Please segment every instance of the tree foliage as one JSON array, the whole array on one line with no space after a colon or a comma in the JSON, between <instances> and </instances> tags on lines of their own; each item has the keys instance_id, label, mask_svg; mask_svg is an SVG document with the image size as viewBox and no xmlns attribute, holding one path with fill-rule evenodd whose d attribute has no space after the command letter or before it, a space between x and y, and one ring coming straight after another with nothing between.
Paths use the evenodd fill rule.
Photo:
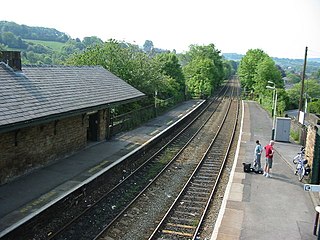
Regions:
<instances>
[{"instance_id":1,"label":"tree foliage","mask_svg":"<svg viewBox=\"0 0 320 240\"><path fill-rule=\"evenodd\" d=\"M237 68L238 66L236 62L231 60L225 60L224 58L223 62L224 76L225 79L230 79L231 77L232 76L236 74Z\"/></svg>"},{"instance_id":2,"label":"tree foliage","mask_svg":"<svg viewBox=\"0 0 320 240\"><path fill-rule=\"evenodd\" d=\"M282 73L281 69L275 63L263 50L259 49L250 49L246 54L241 60L238 70L238 75L240 79L241 85L246 90L245 93L246 95L250 90L250 96L253 96L259 99L260 103L268 110L271 112L273 104L273 97L274 91L267 89L267 86L275 87L278 96L277 103L277 114L282 114L286 108L288 103L288 96L284 88L284 83L282 77Z\"/></svg>"},{"instance_id":3,"label":"tree foliage","mask_svg":"<svg viewBox=\"0 0 320 240\"><path fill-rule=\"evenodd\" d=\"M299 82L300 82L301 78L300 79L300 75L293 73L288 73L287 76L288 82L291 84L295 84Z\"/></svg>"},{"instance_id":4,"label":"tree foliage","mask_svg":"<svg viewBox=\"0 0 320 240\"><path fill-rule=\"evenodd\" d=\"M313 79L320 80L320 69L319 67L318 71L316 71L311 74L311 78Z\"/></svg>"},{"instance_id":5,"label":"tree foliage","mask_svg":"<svg viewBox=\"0 0 320 240\"><path fill-rule=\"evenodd\" d=\"M222 59L220 55L220 51L215 48L214 44L210 44L205 46L191 45L188 52L181 56L182 61L184 64L183 71L185 76L186 82L187 87L189 92L192 96L210 96L215 89L220 86L225 76L224 67Z\"/></svg>"},{"instance_id":6,"label":"tree foliage","mask_svg":"<svg viewBox=\"0 0 320 240\"><path fill-rule=\"evenodd\" d=\"M320 85L318 80L312 79L310 80L305 80L304 87L304 91L305 93L303 97L303 103L306 96L308 97L308 101L312 101L316 102L319 101L316 99L320 99ZM288 108L290 109L294 109L298 108L301 94L301 87L302 83L300 82L296 84L294 84L292 88L287 90L288 98L289 96ZM317 107L313 107L316 109L311 110L316 113L320 113L320 109L317 109ZM315 105L318 104L317 102ZM313 105L312 103L311 106Z\"/></svg>"},{"instance_id":7,"label":"tree foliage","mask_svg":"<svg viewBox=\"0 0 320 240\"><path fill-rule=\"evenodd\" d=\"M187 79L186 84L188 87L188 91L194 96L210 96L213 90L214 85L213 82L214 77L215 73L215 68L212 62L207 58L197 58L192 61L184 67L184 71L186 79Z\"/></svg>"},{"instance_id":8,"label":"tree foliage","mask_svg":"<svg viewBox=\"0 0 320 240\"><path fill-rule=\"evenodd\" d=\"M284 88L283 79L282 81L281 73L278 69L273 60L269 57L265 57L262 61L259 62L256 68L256 73L253 77L253 85L252 87L257 94L263 94L266 90L266 86L271 84L267 83L269 82L273 82L277 88Z\"/></svg>"},{"instance_id":9,"label":"tree foliage","mask_svg":"<svg viewBox=\"0 0 320 240\"><path fill-rule=\"evenodd\" d=\"M102 40L95 36L89 37L85 37L82 42L80 39L72 39L67 35L53 28L31 27L24 25L19 25L13 22L0 21L0 43L2 50L8 50L12 49L17 50L21 50L22 60L24 63L35 64L63 64L67 57L75 52L79 52L92 45L103 44ZM64 46L58 50L52 48L50 43L59 43Z\"/></svg>"},{"instance_id":10,"label":"tree foliage","mask_svg":"<svg viewBox=\"0 0 320 240\"><path fill-rule=\"evenodd\" d=\"M148 57L147 55L134 45L127 44L126 48L120 43L114 40L110 40L102 45L96 45L89 48L82 52L73 55L67 62L68 64L83 65L98 65L102 66L149 96L152 97L156 89L160 93L165 91L167 87L166 84L166 76L162 72L161 65L153 59Z\"/></svg>"},{"instance_id":11,"label":"tree foliage","mask_svg":"<svg viewBox=\"0 0 320 240\"><path fill-rule=\"evenodd\" d=\"M238 74L240 81L242 87L247 91L249 91L254 90L255 80L254 78L257 73L258 66L260 62L261 62L266 58L269 56L262 50L260 49L250 49L241 60L240 63L238 70Z\"/></svg>"},{"instance_id":12,"label":"tree foliage","mask_svg":"<svg viewBox=\"0 0 320 240\"><path fill-rule=\"evenodd\" d=\"M161 70L163 74L169 77L170 77L170 81L168 83L168 87L169 87L174 91L171 91L177 93L176 95L184 96L185 90L185 79L183 74L181 65L180 64L177 56L175 53L165 52L159 54L155 56L155 61L157 61L160 65Z\"/></svg>"},{"instance_id":13,"label":"tree foliage","mask_svg":"<svg viewBox=\"0 0 320 240\"><path fill-rule=\"evenodd\" d=\"M152 41L150 40L145 40L145 43L143 45L143 49L146 53L150 53L154 47L154 45Z\"/></svg>"},{"instance_id":14,"label":"tree foliage","mask_svg":"<svg viewBox=\"0 0 320 240\"><path fill-rule=\"evenodd\" d=\"M66 34L61 32L53 28L36 27L32 27L24 25L20 25L13 22L4 21L0 21L0 35L7 34L5 33L10 33L17 37L21 38L22 39L30 39L39 40L50 41L65 42L69 40L71 38Z\"/></svg>"}]
</instances>

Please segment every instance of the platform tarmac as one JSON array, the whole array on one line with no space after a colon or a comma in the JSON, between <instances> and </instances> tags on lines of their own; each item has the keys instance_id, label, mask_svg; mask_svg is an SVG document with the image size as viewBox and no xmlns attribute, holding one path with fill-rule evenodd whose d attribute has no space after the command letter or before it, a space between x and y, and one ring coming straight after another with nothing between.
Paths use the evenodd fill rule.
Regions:
<instances>
[{"instance_id":1,"label":"platform tarmac","mask_svg":"<svg viewBox=\"0 0 320 240\"><path fill-rule=\"evenodd\" d=\"M42 211L48 206L53 204L74 190L82 186L96 176L106 171L147 144L164 131L169 129L176 124L202 104L204 100L190 100L182 103L173 109L137 128L133 130L118 134L111 139L107 141L92 144L83 150L76 153L68 157L57 161L47 166L37 169L6 184L0 186L0 238L13 229Z\"/></svg>"},{"instance_id":2,"label":"platform tarmac","mask_svg":"<svg viewBox=\"0 0 320 240\"><path fill-rule=\"evenodd\" d=\"M318 239L313 235L313 231L315 216L315 206L319 204L319 198L314 193L304 192L304 183L299 181L296 175L294 175L294 166L291 159L300 151L301 146L291 142L275 142L275 154L271 178L266 178L262 174L248 173L244 173L242 162L250 163L253 162L255 143L259 139L263 147L268 144L271 139L272 127L272 120L266 111L261 108L256 102L250 101L244 101L242 107L243 111L241 129L236 157L229 182L214 230L212 235L211 240L234 240L238 239L249 240L307 240ZM261 163L265 163L265 155L262 154Z\"/></svg>"}]
</instances>

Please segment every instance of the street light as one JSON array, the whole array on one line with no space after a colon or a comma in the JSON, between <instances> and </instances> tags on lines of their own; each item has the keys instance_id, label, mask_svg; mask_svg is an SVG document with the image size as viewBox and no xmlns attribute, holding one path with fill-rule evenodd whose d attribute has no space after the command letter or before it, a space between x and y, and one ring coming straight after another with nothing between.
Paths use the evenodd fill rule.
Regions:
<instances>
[{"instance_id":1,"label":"street light","mask_svg":"<svg viewBox=\"0 0 320 240\"><path fill-rule=\"evenodd\" d=\"M276 113L277 97L277 92L275 86L266 86L267 89L269 89L273 90L273 107L274 105L273 114L273 122L272 133L271 140L274 140L275 134L275 127ZM272 83L275 85L273 82L269 81L267 82Z\"/></svg>"},{"instance_id":2,"label":"street light","mask_svg":"<svg viewBox=\"0 0 320 240\"><path fill-rule=\"evenodd\" d=\"M273 118L274 115L274 110L275 96L274 92L273 90L272 97L272 111L271 112ZM275 87L275 83L271 81L268 81L269 84L273 84L273 87Z\"/></svg>"},{"instance_id":3,"label":"street light","mask_svg":"<svg viewBox=\"0 0 320 240\"><path fill-rule=\"evenodd\" d=\"M157 90L155 90L154 95L154 103L155 115L157 118L157 97L158 93Z\"/></svg>"}]
</instances>

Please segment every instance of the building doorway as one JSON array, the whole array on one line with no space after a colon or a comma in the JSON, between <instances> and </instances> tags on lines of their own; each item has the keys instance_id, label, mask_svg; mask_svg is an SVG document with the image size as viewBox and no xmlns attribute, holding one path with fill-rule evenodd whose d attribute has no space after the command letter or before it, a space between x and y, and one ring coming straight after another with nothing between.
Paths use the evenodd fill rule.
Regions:
<instances>
[{"instance_id":1,"label":"building doorway","mask_svg":"<svg viewBox=\"0 0 320 240\"><path fill-rule=\"evenodd\" d=\"M87 141L98 141L98 112L96 112L88 115L89 119L88 118L89 122L87 130Z\"/></svg>"}]
</instances>

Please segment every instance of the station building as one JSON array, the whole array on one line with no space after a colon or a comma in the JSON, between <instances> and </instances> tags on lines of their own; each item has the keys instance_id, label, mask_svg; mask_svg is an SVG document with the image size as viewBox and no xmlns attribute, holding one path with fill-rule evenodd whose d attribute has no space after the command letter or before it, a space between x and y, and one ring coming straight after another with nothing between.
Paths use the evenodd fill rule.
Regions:
<instances>
[{"instance_id":1,"label":"station building","mask_svg":"<svg viewBox=\"0 0 320 240\"><path fill-rule=\"evenodd\" d=\"M6 182L11 178L26 173L31 169L45 165L54 160L63 158L86 147L89 143L103 141L110 137L110 112L112 107L139 100L145 96L144 94L102 67L98 66L21 66L20 52L2 51L0 55L0 185Z\"/></svg>"}]
</instances>

